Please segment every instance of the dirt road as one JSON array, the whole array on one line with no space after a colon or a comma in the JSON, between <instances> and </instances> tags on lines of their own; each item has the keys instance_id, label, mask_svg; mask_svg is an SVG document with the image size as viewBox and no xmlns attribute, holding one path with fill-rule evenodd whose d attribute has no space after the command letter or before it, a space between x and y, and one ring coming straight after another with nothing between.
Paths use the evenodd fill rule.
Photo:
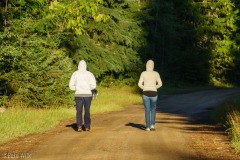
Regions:
<instances>
[{"instance_id":1,"label":"dirt road","mask_svg":"<svg viewBox=\"0 0 240 160\"><path fill-rule=\"evenodd\" d=\"M44 134L24 137L9 143L1 146L0 153L5 154L6 152L18 155L22 153L28 154L28 158L39 160L118 160L145 160L149 159L154 160L206 160L210 159L223 160L235 160L240 159L229 146L228 139L226 133L219 128L208 122L209 111L220 102L230 98L240 96L240 90L210 90L205 91L174 95L164 97L160 97L156 119L156 131L152 131L148 132L144 131L145 122L143 105L137 105L129 107L123 111L97 115L92 116L92 131L79 133L75 131L75 119L67 120L63 122L56 128Z\"/></svg>"}]
</instances>

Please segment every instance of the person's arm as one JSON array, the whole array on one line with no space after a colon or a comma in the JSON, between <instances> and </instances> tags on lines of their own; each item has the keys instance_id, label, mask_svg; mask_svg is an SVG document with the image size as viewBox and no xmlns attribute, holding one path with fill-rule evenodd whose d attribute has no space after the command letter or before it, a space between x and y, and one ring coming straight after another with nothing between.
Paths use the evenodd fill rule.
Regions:
<instances>
[{"instance_id":1,"label":"person's arm","mask_svg":"<svg viewBox=\"0 0 240 160\"><path fill-rule=\"evenodd\" d=\"M161 87L162 85L162 83L159 73L157 73L157 81L156 79L157 84L156 82L157 86L156 84L157 89Z\"/></svg>"},{"instance_id":2,"label":"person's arm","mask_svg":"<svg viewBox=\"0 0 240 160\"><path fill-rule=\"evenodd\" d=\"M91 74L90 79L90 86L91 90L96 89L96 80L93 74Z\"/></svg>"},{"instance_id":3,"label":"person's arm","mask_svg":"<svg viewBox=\"0 0 240 160\"><path fill-rule=\"evenodd\" d=\"M75 92L76 89L75 76L74 72L71 77L69 82L69 86L70 90L74 90Z\"/></svg>"},{"instance_id":4,"label":"person's arm","mask_svg":"<svg viewBox=\"0 0 240 160\"><path fill-rule=\"evenodd\" d=\"M144 87L143 74L142 73L139 79L138 85L142 90Z\"/></svg>"}]
</instances>

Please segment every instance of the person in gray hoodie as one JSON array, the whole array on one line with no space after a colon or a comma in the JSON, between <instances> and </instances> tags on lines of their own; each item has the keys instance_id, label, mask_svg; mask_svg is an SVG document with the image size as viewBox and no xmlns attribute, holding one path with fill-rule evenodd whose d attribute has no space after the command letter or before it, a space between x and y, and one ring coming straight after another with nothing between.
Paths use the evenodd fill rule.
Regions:
<instances>
[{"instance_id":1,"label":"person in gray hoodie","mask_svg":"<svg viewBox=\"0 0 240 160\"><path fill-rule=\"evenodd\" d=\"M143 90L142 95L145 111L146 130L146 131L150 131L150 130L154 131L155 129L156 110L156 108L158 97L157 89L161 87L162 86L162 82L160 76L158 72L154 71L154 63L152 60L148 60L146 64L146 71L143 71L140 76L139 83L138 81L138 86Z\"/></svg>"},{"instance_id":2,"label":"person in gray hoodie","mask_svg":"<svg viewBox=\"0 0 240 160\"><path fill-rule=\"evenodd\" d=\"M95 89L96 89L96 80L94 75L89 71L87 71L87 66L85 61L83 60L79 61L78 70L73 73L70 79L69 84L69 88L74 91L75 91L76 113L76 117L78 129L78 130L80 133L83 129L87 131L90 131L91 120L90 115L90 110L92 98L92 90ZM84 106L84 125L82 119L82 114L83 108Z\"/></svg>"}]
</instances>

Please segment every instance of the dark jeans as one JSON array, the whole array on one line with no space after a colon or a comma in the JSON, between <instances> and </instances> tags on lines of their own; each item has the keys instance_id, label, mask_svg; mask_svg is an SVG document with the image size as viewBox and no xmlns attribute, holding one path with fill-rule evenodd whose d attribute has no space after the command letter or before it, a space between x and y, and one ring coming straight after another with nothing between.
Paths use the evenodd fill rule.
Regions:
<instances>
[{"instance_id":1,"label":"dark jeans","mask_svg":"<svg viewBox=\"0 0 240 160\"><path fill-rule=\"evenodd\" d=\"M76 107L76 114L77 124L79 127L83 125L82 118L83 106L84 108L84 127L88 128L88 126L89 128L91 124L90 113L90 109L92 98L93 97L75 97Z\"/></svg>"}]
</instances>

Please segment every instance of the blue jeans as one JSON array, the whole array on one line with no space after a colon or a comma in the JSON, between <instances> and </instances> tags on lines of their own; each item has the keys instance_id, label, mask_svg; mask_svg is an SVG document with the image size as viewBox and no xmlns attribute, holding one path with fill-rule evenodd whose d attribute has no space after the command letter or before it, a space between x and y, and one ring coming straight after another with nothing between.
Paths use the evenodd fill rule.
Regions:
<instances>
[{"instance_id":1,"label":"blue jeans","mask_svg":"<svg viewBox=\"0 0 240 160\"><path fill-rule=\"evenodd\" d=\"M76 115L77 123L78 127L81 127L83 125L82 118L83 106L84 108L84 127L89 128L91 124L90 112L90 108L92 99L92 97L75 97L76 107Z\"/></svg>"},{"instance_id":2,"label":"blue jeans","mask_svg":"<svg viewBox=\"0 0 240 160\"><path fill-rule=\"evenodd\" d=\"M151 125L155 125L156 113L156 108L158 96L153 97L149 97L144 95L142 97L144 103L145 113L146 128L150 128Z\"/></svg>"}]
</instances>

